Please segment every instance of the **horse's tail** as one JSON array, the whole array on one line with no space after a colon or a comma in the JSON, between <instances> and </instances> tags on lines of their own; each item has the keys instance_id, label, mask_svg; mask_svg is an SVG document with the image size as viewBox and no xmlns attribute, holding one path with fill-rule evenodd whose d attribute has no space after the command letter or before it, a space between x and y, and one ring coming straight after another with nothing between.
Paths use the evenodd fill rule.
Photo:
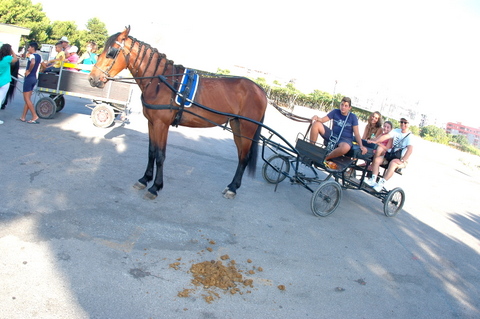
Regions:
<instances>
[{"instance_id":1,"label":"horse's tail","mask_svg":"<svg viewBox=\"0 0 480 319\"><path fill-rule=\"evenodd\" d=\"M15 77L14 78L10 83L10 84L9 88L5 97L4 103L5 105L9 102L11 102L14 96L17 81L16 78L18 78L20 62L18 60L13 64L11 66L11 76Z\"/></svg>"},{"instance_id":2,"label":"horse's tail","mask_svg":"<svg viewBox=\"0 0 480 319\"><path fill-rule=\"evenodd\" d=\"M262 126L258 125L254 136L253 139L249 153L250 153L249 157L248 168L248 172L249 176L255 176L256 168L258 153L258 145L259 143ZM263 123L264 119L264 115L260 122Z\"/></svg>"}]
</instances>

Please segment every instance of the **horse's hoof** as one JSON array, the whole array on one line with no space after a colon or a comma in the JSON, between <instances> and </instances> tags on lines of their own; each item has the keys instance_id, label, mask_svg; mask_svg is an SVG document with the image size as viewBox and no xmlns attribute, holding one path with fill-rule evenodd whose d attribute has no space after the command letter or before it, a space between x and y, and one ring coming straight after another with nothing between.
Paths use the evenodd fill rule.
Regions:
<instances>
[{"instance_id":1,"label":"horse's hoof","mask_svg":"<svg viewBox=\"0 0 480 319\"><path fill-rule=\"evenodd\" d=\"M226 187L222 192L222 194L225 194L229 191L228 187Z\"/></svg>"},{"instance_id":2,"label":"horse's hoof","mask_svg":"<svg viewBox=\"0 0 480 319\"><path fill-rule=\"evenodd\" d=\"M137 182L133 185L133 189L134 188L138 190L142 190L145 189L147 185L144 184L139 182Z\"/></svg>"},{"instance_id":3,"label":"horse's hoof","mask_svg":"<svg viewBox=\"0 0 480 319\"><path fill-rule=\"evenodd\" d=\"M154 200L157 196L156 194L152 194L151 192L147 191L144 196L144 199L150 200Z\"/></svg>"},{"instance_id":4,"label":"horse's hoof","mask_svg":"<svg viewBox=\"0 0 480 319\"><path fill-rule=\"evenodd\" d=\"M236 193L231 191L227 189L227 190L223 192L223 197L227 199L234 199L236 195Z\"/></svg>"}]
</instances>

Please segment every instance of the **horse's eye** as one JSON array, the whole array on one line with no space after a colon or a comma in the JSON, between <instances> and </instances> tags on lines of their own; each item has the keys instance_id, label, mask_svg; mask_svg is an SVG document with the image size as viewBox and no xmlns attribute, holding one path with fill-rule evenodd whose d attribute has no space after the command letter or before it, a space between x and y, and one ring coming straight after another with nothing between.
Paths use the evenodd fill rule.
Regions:
<instances>
[{"instance_id":1,"label":"horse's eye","mask_svg":"<svg viewBox=\"0 0 480 319\"><path fill-rule=\"evenodd\" d=\"M110 47L107 52L106 55L107 58L111 59L115 59L118 54L119 50L118 48Z\"/></svg>"}]
</instances>

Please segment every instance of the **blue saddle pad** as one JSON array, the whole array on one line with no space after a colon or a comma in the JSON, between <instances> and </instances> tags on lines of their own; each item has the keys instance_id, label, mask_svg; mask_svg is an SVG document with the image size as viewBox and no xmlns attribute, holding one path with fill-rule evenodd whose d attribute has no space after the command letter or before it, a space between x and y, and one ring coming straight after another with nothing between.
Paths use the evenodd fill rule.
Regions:
<instances>
[{"instance_id":1,"label":"blue saddle pad","mask_svg":"<svg viewBox=\"0 0 480 319\"><path fill-rule=\"evenodd\" d=\"M181 84L179 89L179 93L183 95L186 90L190 77L193 77L193 81L191 82L191 86L189 91L188 92L188 96L185 96L186 99L184 105L187 107L192 105L191 101L193 101L197 90L199 80L199 76L198 75L194 70L190 69L186 69L184 74L182 78ZM182 96L178 95L177 94L175 101L177 104L181 105L182 103Z\"/></svg>"}]
</instances>

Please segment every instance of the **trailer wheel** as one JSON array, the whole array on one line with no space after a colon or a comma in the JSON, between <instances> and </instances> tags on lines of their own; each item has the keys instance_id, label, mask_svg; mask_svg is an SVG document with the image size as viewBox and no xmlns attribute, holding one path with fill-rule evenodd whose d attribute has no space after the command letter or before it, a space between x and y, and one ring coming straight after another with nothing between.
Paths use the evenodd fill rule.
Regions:
<instances>
[{"instance_id":1,"label":"trailer wheel","mask_svg":"<svg viewBox=\"0 0 480 319\"><path fill-rule=\"evenodd\" d=\"M405 194L402 188L396 188L392 190L388 193L388 194L384 200L384 214L388 217L394 217L402 208L404 204L405 200Z\"/></svg>"},{"instance_id":2,"label":"trailer wheel","mask_svg":"<svg viewBox=\"0 0 480 319\"><path fill-rule=\"evenodd\" d=\"M329 215L333 213L339 205L342 195L342 189L339 183L333 180L328 180L328 181L321 183L317 190L313 194L311 201L311 207L313 214L320 217L324 217Z\"/></svg>"},{"instance_id":3,"label":"trailer wheel","mask_svg":"<svg viewBox=\"0 0 480 319\"><path fill-rule=\"evenodd\" d=\"M288 158L284 156L276 154L267 159L267 160L263 165L262 169L262 173L263 177L268 183L275 184L282 182L286 177L289 173L290 167Z\"/></svg>"},{"instance_id":4,"label":"trailer wheel","mask_svg":"<svg viewBox=\"0 0 480 319\"><path fill-rule=\"evenodd\" d=\"M54 101L56 105L56 112L59 112L64 108L65 104L65 99L63 95L50 95L50 99L51 97Z\"/></svg>"},{"instance_id":5,"label":"trailer wheel","mask_svg":"<svg viewBox=\"0 0 480 319\"><path fill-rule=\"evenodd\" d=\"M49 97L43 97L38 100L38 101L35 106L35 109L38 116L43 119L49 119L53 118L56 112L57 106L54 100Z\"/></svg>"},{"instance_id":6,"label":"trailer wheel","mask_svg":"<svg viewBox=\"0 0 480 319\"><path fill-rule=\"evenodd\" d=\"M106 128L110 126L111 126L114 121L115 117L115 114L113 108L105 104L100 104L93 109L91 114L91 118L94 125L101 128Z\"/></svg>"}]
</instances>

